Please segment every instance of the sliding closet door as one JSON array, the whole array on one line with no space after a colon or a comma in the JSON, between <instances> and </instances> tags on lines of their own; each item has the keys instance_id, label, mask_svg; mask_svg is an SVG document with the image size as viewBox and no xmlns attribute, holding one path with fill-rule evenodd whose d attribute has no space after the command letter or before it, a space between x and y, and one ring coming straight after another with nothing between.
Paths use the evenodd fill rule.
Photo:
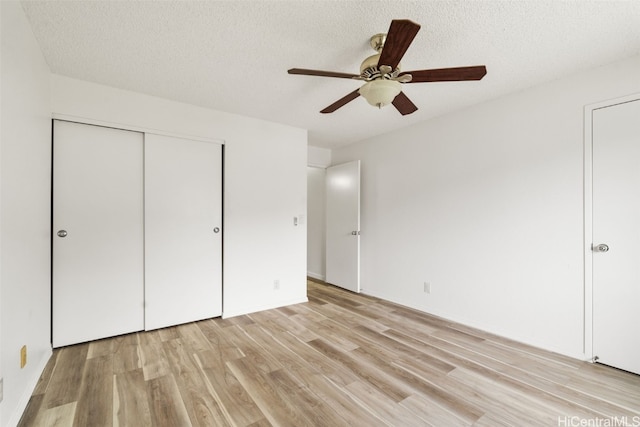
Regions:
<instances>
[{"instance_id":1,"label":"sliding closet door","mask_svg":"<svg viewBox=\"0 0 640 427\"><path fill-rule=\"evenodd\" d=\"M222 148L220 144L147 134L145 138L145 329L149 330L222 315Z\"/></svg>"},{"instance_id":2,"label":"sliding closet door","mask_svg":"<svg viewBox=\"0 0 640 427\"><path fill-rule=\"evenodd\" d=\"M143 297L143 137L141 133L61 121L54 121L53 177L53 346L58 347L136 331L144 329Z\"/></svg>"}]
</instances>

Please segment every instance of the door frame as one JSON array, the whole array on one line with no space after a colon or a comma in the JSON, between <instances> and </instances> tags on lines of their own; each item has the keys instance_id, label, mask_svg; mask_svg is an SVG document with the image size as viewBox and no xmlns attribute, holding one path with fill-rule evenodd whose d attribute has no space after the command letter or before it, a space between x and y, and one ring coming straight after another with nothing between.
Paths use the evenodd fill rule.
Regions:
<instances>
[{"instance_id":1,"label":"door frame","mask_svg":"<svg viewBox=\"0 0 640 427\"><path fill-rule=\"evenodd\" d=\"M583 351L585 358L594 362L593 339L593 255L591 247L593 240L593 112L596 110L626 103L640 100L640 93L634 94L586 105L584 109L584 182L584 237L583 241L584 275L584 305L583 320L584 324Z\"/></svg>"}]
</instances>

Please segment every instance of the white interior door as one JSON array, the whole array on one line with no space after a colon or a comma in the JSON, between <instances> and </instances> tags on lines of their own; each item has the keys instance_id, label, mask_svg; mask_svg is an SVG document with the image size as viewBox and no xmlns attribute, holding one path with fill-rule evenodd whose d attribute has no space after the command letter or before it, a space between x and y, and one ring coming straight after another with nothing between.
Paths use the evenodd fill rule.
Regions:
<instances>
[{"instance_id":1,"label":"white interior door","mask_svg":"<svg viewBox=\"0 0 640 427\"><path fill-rule=\"evenodd\" d=\"M143 137L141 133L61 121L54 121L53 177L53 346L57 347L137 331L143 329Z\"/></svg>"},{"instance_id":2,"label":"white interior door","mask_svg":"<svg viewBox=\"0 0 640 427\"><path fill-rule=\"evenodd\" d=\"M149 330L222 315L222 146L218 144L150 134L145 135L145 329Z\"/></svg>"},{"instance_id":3,"label":"white interior door","mask_svg":"<svg viewBox=\"0 0 640 427\"><path fill-rule=\"evenodd\" d=\"M640 324L640 100L598 109L593 111L593 264L593 351L599 362L640 374L640 335L637 329Z\"/></svg>"},{"instance_id":4,"label":"white interior door","mask_svg":"<svg viewBox=\"0 0 640 427\"><path fill-rule=\"evenodd\" d=\"M360 292L360 160L351 162L327 168L326 181L326 282L356 292Z\"/></svg>"}]
</instances>

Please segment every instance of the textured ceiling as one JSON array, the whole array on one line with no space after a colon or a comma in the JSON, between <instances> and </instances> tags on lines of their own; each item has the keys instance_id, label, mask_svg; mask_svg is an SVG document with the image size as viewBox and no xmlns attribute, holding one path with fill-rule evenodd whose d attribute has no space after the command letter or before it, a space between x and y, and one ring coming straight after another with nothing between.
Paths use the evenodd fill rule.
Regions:
<instances>
[{"instance_id":1,"label":"textured ceiling","mask_svg":"<svg viewBox=\"0 0 640 427\"><path fill-rule=\"evenodd\" d=\"M640 1L418 1L118 1L21 1L47 62L54 73L183 102L308 129L310 145L335 148L583 70L640 54ZM360 86L358 81L286 74L293 67L358 73L361 60L374 53L368 39L376 33L386 32L392 19L410 19L423 26L401 63L404 70L485 64L489 73L482 81L405 84L404 91L419 108L416 113L402 117L392 106L377 110L360 97L332 114L322 115L318 111Z\"/></svg>"}]
</instances>

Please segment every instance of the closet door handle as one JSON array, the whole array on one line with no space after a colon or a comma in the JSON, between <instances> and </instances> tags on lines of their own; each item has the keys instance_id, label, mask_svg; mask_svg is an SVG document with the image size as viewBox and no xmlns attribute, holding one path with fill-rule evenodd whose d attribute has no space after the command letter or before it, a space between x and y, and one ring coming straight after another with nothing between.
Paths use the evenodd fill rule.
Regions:
<instances>
[{"instance_id":1,"label":"closet door handle","mask_svg":"<svg viewBox=\"0 0 640 427\"><path fill-rule=\"evenodd\" d=\"M66 230L59 230L57 233L58 236L62 238L66 237L68 233L67 232Z\"/></svg>"},{"instance_id":2,"label":"closet door handle","mask_svg":"<svg viewBox=\"0 0 640 427\"><path fill-rule=\"evenodd\" d=\"M595 252L608 252L609 250L609 246L606 244L598 244L600 245L596 245L592 246L592 250Z\"/></svg>"}]
</instances>

